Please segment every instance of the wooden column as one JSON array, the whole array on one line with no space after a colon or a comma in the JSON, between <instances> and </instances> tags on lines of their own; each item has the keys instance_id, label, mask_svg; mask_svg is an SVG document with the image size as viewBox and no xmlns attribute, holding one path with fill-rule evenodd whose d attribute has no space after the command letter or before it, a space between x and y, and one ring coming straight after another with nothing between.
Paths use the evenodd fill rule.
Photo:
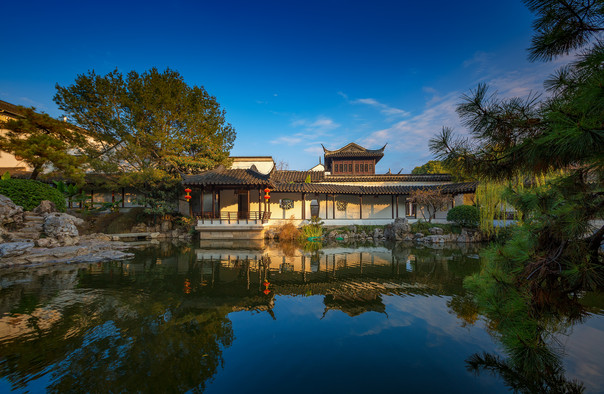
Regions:
<instances>
[{"instance_id":1,"label":"wooden column","mask_svg":"<svg viewBox=\"0 0 604 394\"><path fill-rule=\"evenodd\" d=\"M333 199L333 219L337 218L336 217L336 203L335 198L336 200L335 194L334 192Z\"/></svg>"},{"instance_id":2,"label":"wooden column","mask_svg":"<svg viewBox=\"0 0 604 394\"><path fill-rule=\"evenodd\" d=\"M359 208L360 206L360 219L363 219L362 211L363 199L362 195L359 195L360 201Z\"/></svg>"},{"instance_id":3,"label":"wooden column","mask_svg":"<svg viewBox=\"0 0 604 394\"><path fill-rule=\"evenodd\" d=\"M200 190L200 209L202 222L203 224L204 216L204 189L203 186Z\"/></svg>"},{"instance_id":4,"label":"wooden column","mask_svg":"<svg viewBox=\"0 0 604 394\"><path fill-rule=\"evenodd\" d=\"M125 206L125 188L122 187L121 189L122 199L122 208L126 207Z\"/></svg>"},{"instance_id":5,"label":"wooden column","mask_svg":"<svg viewBox=\"0 0 604 394\"><path fill-rule=\"evenodd\" d=\"M210 218L211 216L211 223L213 223L213 219L215 215L215 199L216 201L215 195L215 191L214 186L212 186L211 191L212 198L212 202L211 206L212 208L212 212Z\"/></svg>"},{"instance_id":6,"label":"wooden column","mask_svg":"<svg viewBox=\"0 0 604 394\"><path fill-rule=\"evenodd\" d=\"M262 192L259 188L258 201L258 219L262 219Z\"/></svg>"},{"instance_id":7,"label":"wooden column","mask_svg":"<svg viewBox=\"0 0 604 394\"><path fill-rule=\"evenodd\" d=\"M394 199L394 195L391 196L392 216L393 220L395 217L395 212L394 201L395 203Z\"/></svg>"},{"instance_id":8,"label":"wooden column","mask_svg":"<svg viewBox=\"0 0 604 394\"><path fill-rule=\"evenodd\" d=\"M398 199L399 195L398 194L395 196L396 208L396 218L400 217L399 216L399 204Z\"/></svg>"}]
</instances>

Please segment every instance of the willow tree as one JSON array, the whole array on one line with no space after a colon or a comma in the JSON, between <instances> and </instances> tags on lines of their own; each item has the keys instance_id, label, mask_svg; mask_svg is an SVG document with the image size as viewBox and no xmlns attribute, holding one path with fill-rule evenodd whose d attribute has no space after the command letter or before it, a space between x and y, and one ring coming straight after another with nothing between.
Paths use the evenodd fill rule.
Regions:
<instances>
[{"instance_id":1,"label":"willow tree","mask_svg":"<svg viewBox=\"0 0 604 394\"><path fill-rule=\"evenodd\" d=\"M531 60L548 60L577 51L574 59L544 83L549 95L546 99L533 94L523 98L500 98L483 83L464 97L457 110L463 125L468 128L469 138L458 137L447 127L430 141L431 150L445 163L454 163L483 180L508 183L520 182L526 189L507 187L505 199L523 214L523 224L506 246L506 260L500 255L492 259L491 264L500 264L503 271L513 274L521 282L528 283L533 291L544 288L559 287L568 295L579 289L601 288L604 284L602 256L598 252L604 236L604 226L596 228L591 225L604 217L604 46L598 35L604 29L604 3L598 1L547 0L541 1L525 0L525 4L537 15L534 25L535 32L529 56ZM548 181L542 186L535 180L548 176Z\"/></svg>"}]
</instances>

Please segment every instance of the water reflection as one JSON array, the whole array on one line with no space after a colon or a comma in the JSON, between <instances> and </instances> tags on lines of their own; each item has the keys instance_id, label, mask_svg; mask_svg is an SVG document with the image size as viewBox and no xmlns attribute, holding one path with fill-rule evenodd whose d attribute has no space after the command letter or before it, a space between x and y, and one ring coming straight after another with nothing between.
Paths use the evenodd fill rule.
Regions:
<instances>
[{"instance_id":1,"label":"water reflection","mask_svg":"<svg viewBox=\"0 0 604 394\"><path fill-rule=\"evenodd\" d=\"M332 247L303 249L290 245L271 245L258 249L255 244L239 244L226 249L165 244L139 251L132 261L85 265L49 267L25 271L5 271L0 281L0 388L36 391L203 391L224 372L225 365L238 365L238 360L224 356L238 339L250 347L246 337L259 328L234 329L233 321L257 322L254 317L263 317L285 328L279 333L297 332L299 321L292 318L291 311L278 306L288 304L285 300L300 300L306 309L320 301L319 321L326 322L310 343L304 335L286 343L300 358L306 355L305 347L321 346L326 357L331 339L319 336L347 319L346 323L374 321L396 327L397 321L434 313L423 306L442 303L447 311L464 330L483 331L479 324L482 314L475 298L464 290L463 279L480 269L478 248L431 248L400 244L387 246ZM503 364L502 358L475 359L475 370ZM285 345L273 346L260 341L265 357L276 357ZM387 342L396 349L399 332L384 330L380 342ZM418 355L429 351L409 342L406 349ZM389 357L391 368L399 368L401 352ZM362 352L363 347L354 336L350 350ZM355 382L358 388L377 384L371 380ZM416 312L396 308L423 305ZM491 325L488 329L497 336L501 326ZM473 353L455 350L463 360ZM473 381L457 376L463 386ZM391 387L386 379L378 384L385 388ZM426 365L436 362L433 358L420 361ZM346 352L337 361L346 365ZM381 347L380 353L386 358L387 349ZM376 327L369 327L368 332L380 332ZM418 296L430 302L409 299ZM307 327L305 336L315 331ZM243 360L255 356L239 356ZM405 379L413 379L413 371Z\"/></svg>"}]
</instances>

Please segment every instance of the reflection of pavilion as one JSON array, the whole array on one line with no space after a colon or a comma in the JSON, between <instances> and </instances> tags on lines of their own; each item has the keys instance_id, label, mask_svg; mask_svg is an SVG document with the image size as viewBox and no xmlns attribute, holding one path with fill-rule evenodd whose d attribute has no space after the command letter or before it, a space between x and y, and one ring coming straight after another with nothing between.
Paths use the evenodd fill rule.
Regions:
<instances>
[{"instance_id":1,"label":"reflection of pavilion","mask_svg":"<svg viewBox=\"0 0 604 394\"><path fill-rule=\"evenodd\" d=\"M422 295L441 294L445 291L451 293L451 289L443 289L442 277L451 278L448 266L448 258L431 258L430 261L418 260L411 250L394 252L384 247L369 247L356 249L344 248L331 248L313 252L306 252L300 249L284 250L272 246L263 250L245 249L234 250L206 249L195 249L195 263L199 268L202 282L208 285L219 287L237 288L248 291L256 289L261 290L264 279L271 283L271 294L297 296L324 295L325 313L332 309L338 309L353 317L368 311L384 313L386 308L382 301L383 295ZM455 288L460 288L463 275L456 280Z\"/></svg>"}]
</instances>

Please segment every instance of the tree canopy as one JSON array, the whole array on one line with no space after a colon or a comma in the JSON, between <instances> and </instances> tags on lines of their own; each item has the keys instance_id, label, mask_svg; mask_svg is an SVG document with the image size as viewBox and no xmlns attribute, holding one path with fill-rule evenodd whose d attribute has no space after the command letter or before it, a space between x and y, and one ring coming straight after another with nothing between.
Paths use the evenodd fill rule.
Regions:
<instances>
[{"instance_id":1,"label":"tree canopy","mask_svg":"<svg viewBox=\"0 0 604 394\"><path fill-rule=\"evenodd\" d=\"M449 173L449 171L443 166L441 161L437 160L431 160L421 166L416 167L412 170L411 174L440 174Z\"/></svg>"},{"instance_id":2,"label":"tree canopy","mask_svg":"<svg viewBox=\"0 0 604 394\"><path fill-rule=\"evenodd\" d=\"M73 181L83 182L84 166L87 160L86 151L88 144L86 137L86 132L65 122L57 120L44 113L37 113L35 108L19 107L20 117L0 122L0 129L6 129L6 133L0 135L0 150L10 153L18 157L33 168L30 178L35 179L44 171L60 171L63 176Z\"/></svg>"},{"instance_id":3,"label":"tree canopy","mask_svg":"<svg viewBox=\"0 0 604 394\"><path fill-rule=\"evenodd\" d=\"M174 175L204 170L226 162L235 139L235 131L225 118L225 111L213 96L200 86L188 86L178 72L168 69L162 72L153 68L141 74L133 70L124 76L117 69L105 75L98 75L94 70L77 76L73 85L65 86L58 85L54 101L69 117L70 121L90 132L96 141L97 155L91 161L91 166L99 171L119 173L140 173L151 174L159 172Z\"/></svg>"}]
</instances>

